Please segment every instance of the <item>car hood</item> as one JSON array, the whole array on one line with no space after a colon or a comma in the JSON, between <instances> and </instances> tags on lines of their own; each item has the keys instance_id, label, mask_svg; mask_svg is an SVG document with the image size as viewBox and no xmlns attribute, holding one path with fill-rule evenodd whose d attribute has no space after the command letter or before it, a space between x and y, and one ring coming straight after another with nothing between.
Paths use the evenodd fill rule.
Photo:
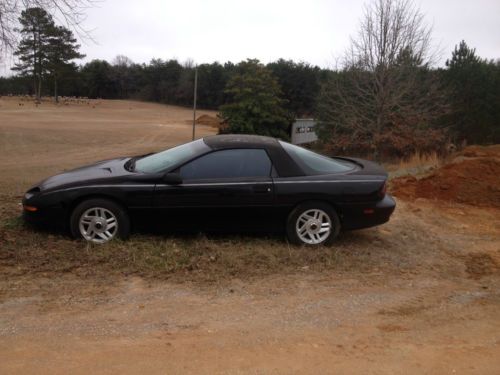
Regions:
<instances>
[{"instance_id":1,"label":"car hood","mask_svg":"<svg viewBox=\"0 0 500 375\"><path fill-rule=\"evenodd\" d=\"M130 158L119 158L102 161L89 165L61 173L48 178L36 185L41 191L45 191L62 187L69 187L69 186L101 182L104 180L110 180L130 173L124 167L125 162Z\"/></svg>"}]
</instances>

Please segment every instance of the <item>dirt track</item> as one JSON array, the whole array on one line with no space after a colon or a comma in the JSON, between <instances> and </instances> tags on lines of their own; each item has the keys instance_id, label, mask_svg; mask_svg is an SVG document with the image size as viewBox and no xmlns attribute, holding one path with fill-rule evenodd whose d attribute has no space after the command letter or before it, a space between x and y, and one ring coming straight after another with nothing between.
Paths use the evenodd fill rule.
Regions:
<instances>
[{"instance_id":1,"label":"dirt track","mask_svg":"<svg viewBox=\"0 0 500 375\"><path fill-rule=\"evenodd\" d=\"M290 256L303 256L303 264L293 270L250 276L246 273L205 283L190 279L189 274L172 281L122 274L72 270L52 272L36 270L0 251L0 333L0 373L61 373L358 373L499 374L500 367L500 210L418 199L413 202L398 201L398 208L391 223L378 228L345 234L331 250L338 262L320 269L303 253L310 249L294 250ZM190 139L189 111L150 104L105 101L93 108L84 104L62 107L27 108L3 99L0 103L0 167L5 178L0 182L1 228L8 236L0 245L49 246L59 237L36 235L12 225L17 197L31 184L48 174L86 162L123 154L144 152ZM239 246L244 247L252 239L243 239ZM199 132L212 133L212 129L203 127ZM288 246L273 239L273 246Z\"/></svg>"}]
</instances>

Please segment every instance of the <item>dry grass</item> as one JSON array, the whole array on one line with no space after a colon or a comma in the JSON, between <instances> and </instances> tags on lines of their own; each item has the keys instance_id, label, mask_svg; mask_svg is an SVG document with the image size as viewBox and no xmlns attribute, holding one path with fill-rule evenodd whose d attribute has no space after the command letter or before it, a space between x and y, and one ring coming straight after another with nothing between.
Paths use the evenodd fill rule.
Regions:
<instances>
[{"instance_id":1,"label":"dry grass","mask_svg":"<svg viewBox=\"0 0 500 375\"><path fill-rule=\"evenodd\" d=\"M426 173L442 165L445 160L443 157L439 156L437 152L430 153L416 153L407 158L403 158L397 161L383 163L384 166L389 173L391 177L396 177Z\"/></svg>"},{"instance_id":2,"label":"dry grass","mask_svg":"<svg viewBox=\"0 0 500 375\"><path fill-rule=\"evenodd\" d=\"M397 169L406 169L425 166L431 166L436 167L440 165L442 161L442 157L441 159L435 151L429 154L415 153L410 158L406 159L401 159L397 165Z\"/></svg>"},{"instance_id":3,"label":"dry grass","mask_svg":"<svg viewBox=\"0 0 500 375\"><path fill-rule=\"evenodd\" d=\"M302 271L345 270L355 266L361 270L376 267L382 261L384 254L394 256L387 251L394 250L388 241L377 240L376 233L355 236L347 233L333 247L309 248L289 245L284 237L212 236L201 235L180 237L176 236L157 236L137 234L127 241L114 241L105 245L95 245L69 239L65 235L35 231L23 225L20 219L10 217L3 220L0 229L1 239L0 264L16 274L43 273L58 274L69 272L83 276L99 274L119 274L124 275L135 274L147 277L172 278L178 280L218 281L234 277L244 278L279 273L293 273ZM371 250L377 252L376 256L371 255ZM369 245L375 239L375 245Z\"/></svg>"},{"instance_id":4,"label":"dry grass","mask_svg":"<svg viewBox=\"0 0 500 375\"><path fill-rule=\"evenodd\" d=\"M236 277L244 279L265 275L328 271L341 272L352 270L369 273L389 269L393 272L402 272L413 269L419 261L420 255L413 251L424 231L420 226L405 220L393 220L394 231L388 232L380 228L342 234L332 246L315 248L293 246L287 242L284 234L272 236L224 235L198 235L184 236L135 234L127 241L114 241L105 245L95 245L71 239L63 233L39 231L24 225L11 198L4 195L3 208L0 212L0 267L6 275L17 276L33 274L60 275L70 272L81 277L96 276L105 277L135 274L145 277L162 278L184 281L218 282ZM437 250L431 244L424 252Z\"/></svg>"}]
</instances>

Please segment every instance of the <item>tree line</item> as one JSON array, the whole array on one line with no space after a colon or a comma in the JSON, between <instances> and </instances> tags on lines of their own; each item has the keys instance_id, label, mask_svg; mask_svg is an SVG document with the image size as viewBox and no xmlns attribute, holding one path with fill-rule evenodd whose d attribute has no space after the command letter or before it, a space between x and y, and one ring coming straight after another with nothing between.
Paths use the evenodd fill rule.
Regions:
<instances>
[{"instance_id":1,"label":"tree line","mask_svg":"<svg viewBox=\"0 0 500 375\"><path fill-rule=\"evenodd\" d=\"M59 95L68 96L109 99L127 99L147 101L186 106L192 105L195 66L189 62L182 63L175 59L154 59L147 63L137 64L125 56L117 56L113 61L93 60L83 65L69 67L59 75ZM264 66L279 83L279 89L287 110L298 116L313 116L315 101L321 85L326 79L330 71L305 63L282 59ZM198 107L205 109L217 109L228 101L229 95L225 90L231 78L246 68L246 60L237 64L230 62L222 64L218 62L197 65L198 73ZM0 77L0 95L36 95L36 88L33 84L33 77L29 74L22 74L9 77ZM42 87L41 94L45 96L53 96L53 88L50 84L54 78L48 73L44 78L48 85Z\"/></svg>"},{"instance_id":2,"label":"tree line","mask_svg":"<svg viewBox=\"0 0 500 375\"><path fill-rule=\"evenodd\" d=\"M341 66L322 87L316 113L319 123L317 131L320 137L333 152L349 151L364 154L372 154L375 159L390 156L404 157L419 152L431 152L444 149L447 143L500 143L500 60L490 61L481 58L463 41L454 49L444 68L435 68L436 52L432 46L431 29L425 22L424 16L411 0L374 0L366 4L356 37L352 38L349 49L345 53Z\"/></svg>"},{"instance_id":3,"label":"tree line","mask_svg":"<svg viewBox=\"0 0 500 375\"><path fill-rule=\"evenodd\" d=\"M148 63L137 64L125 56L117 56L113 61L93 60L80 66L73 62L82 56L71 31L61 26L56 26L50 16L40 8L29 8L21 14L21 40L15 53L19 61L15 68L17 75L0 78L0 94L71 96L110 99L131 99L179 105L193 105L194 69L198 69L198 103L201 108L219 110L227 132L264 134L286 138L293 119L299 117L315 117L318 121L317 132L323 144L333 152L399 156L407 156L415 152L433 151L450 142L500 143L500 62L483 59L463 41L456 46L443 68L434 68L431 47L431 30L426 26L422 15L410 0L373 0L365 9L358 36L351 40L351 46L337 69L325 69L305 63L282 59L266 64L250 59L236 64L231 62L194 65L191 61L181 63L176 60L153 59Z\"/></svg>"}]
</instances>

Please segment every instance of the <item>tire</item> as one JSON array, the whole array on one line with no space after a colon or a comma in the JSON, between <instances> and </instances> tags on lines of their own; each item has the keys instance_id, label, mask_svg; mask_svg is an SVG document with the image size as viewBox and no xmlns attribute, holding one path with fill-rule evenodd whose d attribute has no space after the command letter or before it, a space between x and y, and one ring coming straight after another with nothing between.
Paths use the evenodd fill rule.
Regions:
<instances>
[{"instance_id":1,"label":"tire","mask_svg":"<svg viewBox=\"0 0 500 375\"><path fill-rule=\"evenodd\" d=\"M293 210L289 214L286 227L288 239L292 243L298 245L306 245L310 246L327 245L331 244L338 235L340 231L341 226L339 217L333 207L325 202L315 201L301 203Z\"/></svg>"},{"instance_id":2,"label":"tire","mask_svg":"<svg viewBox=\"0 0 500 375\"><path fill-rule=\"evenodd\" d=\"M108 242L116 238L119 238L124 240L128 238L130 231L130 221L127 213L123 207L116 203L110 200L102 198L84 200L73 211L70 218L70 227L71 233L74 238L82 238L90 242L101 244Z\"/></svg>"}]
</instances>

